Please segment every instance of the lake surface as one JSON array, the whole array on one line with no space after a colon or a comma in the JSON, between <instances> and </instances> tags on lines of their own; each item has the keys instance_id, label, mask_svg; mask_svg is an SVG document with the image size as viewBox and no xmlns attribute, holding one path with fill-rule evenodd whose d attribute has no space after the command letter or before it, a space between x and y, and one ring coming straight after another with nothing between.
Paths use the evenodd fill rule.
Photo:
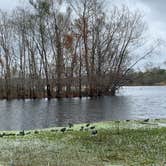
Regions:
<instances>
[{"instance_id":1,"label":"lake surface","mask_svg":"<svg viewBox=\"0 0 166 166\"><path fill-rule=\"evenodd\" d=\"M39 128L44 128L58 126L63 126L69 123L77 123L92 122L112 120L142 119L149 118L166 118L166 86L159 87L155 86L149 87L123 87L119 92L116 97L85 98L79 99L80 98L68 99L63 99L59 100L55 99L49 101L45 99L41 100L14 100L10 101L2 100L0 102L0 130L23 130Z\"/></svg>"}]
</instances>

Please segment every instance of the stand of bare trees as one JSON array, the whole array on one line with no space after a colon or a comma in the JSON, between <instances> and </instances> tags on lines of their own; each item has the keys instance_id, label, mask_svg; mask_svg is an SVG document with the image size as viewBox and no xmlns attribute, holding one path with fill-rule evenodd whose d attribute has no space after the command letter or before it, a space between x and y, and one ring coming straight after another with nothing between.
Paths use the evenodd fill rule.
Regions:
<instances>
[{"instance_id":1,"label":"stand of bare trees","mask_svg":"<svg viewBox=\"0 0 166 166\"><path fill-rule=\"evenodd\" d=\"M0 11L0 98L41 98L45 97L49 98L56 97L92 96L109 95L115 95L117 89L126 82L126 75L139 60L152 53L154 48L151 48L140 57L134 61L135 50L141 48L143 41L143 36L146 29L140 12L132 12L125 6L118 8L113 6L108 14L104 11L101 0L69 0L65 2L62 0L57 1L51 0L29 0L28 9L22 8L18 8L11 13Z\"/></svg>"}]
</instances>

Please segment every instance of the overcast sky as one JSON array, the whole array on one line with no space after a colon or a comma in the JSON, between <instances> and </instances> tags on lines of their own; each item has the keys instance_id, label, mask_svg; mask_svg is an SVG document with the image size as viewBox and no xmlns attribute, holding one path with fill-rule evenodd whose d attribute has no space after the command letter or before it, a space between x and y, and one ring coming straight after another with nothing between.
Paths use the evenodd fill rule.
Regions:
<instances>
[{"instance_id":1,"label":"overcast sky","mask_svg":"<svg viewBox=\"0 0 166 166\"><path fill-rule=\"evenodd\" d=\"M155 37L156 35L160 37L164 37L165 34L166 36L166 0L113 0L116 4L127 4L129 7L141 10L143 13L145 19L148 23L149 24L149 28L151 32L154 36ZM108 0L111 1L113 1L112 0Z\"/></svg>"},{"instance_id":2,"label":"overcast sky","mask_svg":"<svg viewBox=\"0 0 166 166\"><path fill-rule=\"evenodd\" d=\"M15 7L19 4L20 0L0 0L0 7L1 9L10 10Z\"/></svg>"},{"instance_id":3,"label":"overcast sky","mask_svg":"<svg viewBox=\"0 0 166 166\"><path fill-rule=\"evenodd\" d=\"M130 9L139 9L144 15L144 17L147 23L148 23L150 34L150 39L152 40L155 38L159 38L163 40L166 40L166 0L105 0L109 2L110 2L110 7L112 2L115 4L119 5L122 4L126 4L128 5ZM0 8L6 10L10 10L17 6L19 4L28 1L26 0L0 0ZM164 66L163 63L165 60L166 62L166 56L165 51L166 53L166 48L162 48L161 51L160 56L159 56L150 60L157 65Z\"/></svg>"},{"instance_id":4,"label":"overcast sky","mask_svg":"<svg viewBox=\"0 0 166 166\"><path fill-rule=\"evenodd\" d=\"M149 31L149 40L155 40L160 39L164 41L166 41L166 0L107 0L111 2L114 1L114 3L118 5L122 4L126 4L128 5L130 9L139 9L142 13L144 16L144 18L148 25ZM157 66L160 66L166 68L166 64L165 66L164 63L166 60L166 49L165 42L163 42L163 46L160 47L160 51L159 55L154 57L155 58L150 58L147 60Z\"/></svg>"}]
</instances>

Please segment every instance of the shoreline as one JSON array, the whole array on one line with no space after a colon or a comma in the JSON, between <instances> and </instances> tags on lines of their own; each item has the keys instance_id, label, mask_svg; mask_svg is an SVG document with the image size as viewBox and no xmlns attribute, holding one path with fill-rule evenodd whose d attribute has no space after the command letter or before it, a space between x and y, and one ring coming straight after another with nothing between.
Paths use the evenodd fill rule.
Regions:
<instances>
[{"instance_id":1,"label":"shoreline","mask_svg":"<svg viewBox=\"0 0 166 166\"><path fill-rule=\"evenodd\" d=\"M100 130L101 129L112 129L116 127L117 123L119 124L120 129L134 129L136 130L141 128L145 129L146 128L157 128L166 127L166 119L141 119L137 120L117 120L105 121L89 123L92 126L96 126L96 128ZM70 127L67 125L66 126L56 127L52 127L40 129L38 127L38 129L20 130L0 130L0 134L5 133L3 132L9 133L18 134L23 131L26 132L32 132L32 135L34 131L43 132L48 132L52 130L56 130L57 132L61 130L63 128L69 129ZM87 123L80 123L76 124L71 124L74 126L72 127L73 131L79 131L81 127L82 126L86 126Z\"/></svg>"},{"instance_id":2,"label":"shoreline","mask_svg":"<svg viewBox=\"0 0 166 166\"><path fill-rule=\"evenodd\" d=\"M97 166L95 165L105 166L120 165L118 166L139 165L147 166L152 165L164 165L166 156L165 152L166 142L165 140L166 136L166 119L156 120L147 120L131 121L111 121L88 124L81 124L75 125L68 130L67 131L60 127L51 128L39 130L34 130L24 131L12 131L14 135L6 132L7 136L0 137L0 159L1 157L0 165L6 166L11 165L18 166L39 166L43 165L56 166ZM82 127L84 127L82 131Z\"/></svg>"},{"instance_id":3,"label":"shoreline","mask_svg":"<svg viewBox=\"0 0 166 166\"><path fill-rule=\"evenodd\" d=\"M97 98L109 96L113 97L118 95L115 95L118 94L118 92L121 88L122 89L125 87L166 87L166 84L162 84L146 85L141 85L138 84L134 85L125 85L120 87L120 89L119 88L114 96L113 94L112 96L110 92L107 94L108 93L101 95L96 95L92 96L85 94L87 95L82 94L82 96L76 95L65 96L65 95L61 97L52 96L51 98L46 97L48 96L32 98L28 97L21 98L20 96L20 98L16 97L12 97L7 99L7 97L0 97L0 100L5 101L20 100L20 101L29 100L35 100L33 101L38 100L56 100L71 99L80 98L78 99L87 98Z\"/></svg>"}]
</instances>

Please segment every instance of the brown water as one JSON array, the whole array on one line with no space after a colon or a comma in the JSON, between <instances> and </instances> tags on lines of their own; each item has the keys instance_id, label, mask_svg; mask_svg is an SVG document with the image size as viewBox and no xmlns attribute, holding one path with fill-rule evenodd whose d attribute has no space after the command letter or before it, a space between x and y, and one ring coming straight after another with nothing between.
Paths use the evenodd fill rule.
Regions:
<instances>
[{"instance_id":1,"label":"brown water","mask_svg":"<svg viewBox=\"0 0 166 166\"><path fill-rule=\"evenodd\" d=\"M77 123L92 122L124 119L122 120L130 119L161 118L166 118L166 87L157 87L154 86L150 87L126 87L122 88L116 97L85 98L79 99L80 98L68 99L64 99L60 100L54 99L49 101L45 99L41 100L14 100L10 101L2 100L0 102L0 130L23 130L31 129L52 127L57 126L64 126L69 123Z\"/></svg>"}]
</instances>

